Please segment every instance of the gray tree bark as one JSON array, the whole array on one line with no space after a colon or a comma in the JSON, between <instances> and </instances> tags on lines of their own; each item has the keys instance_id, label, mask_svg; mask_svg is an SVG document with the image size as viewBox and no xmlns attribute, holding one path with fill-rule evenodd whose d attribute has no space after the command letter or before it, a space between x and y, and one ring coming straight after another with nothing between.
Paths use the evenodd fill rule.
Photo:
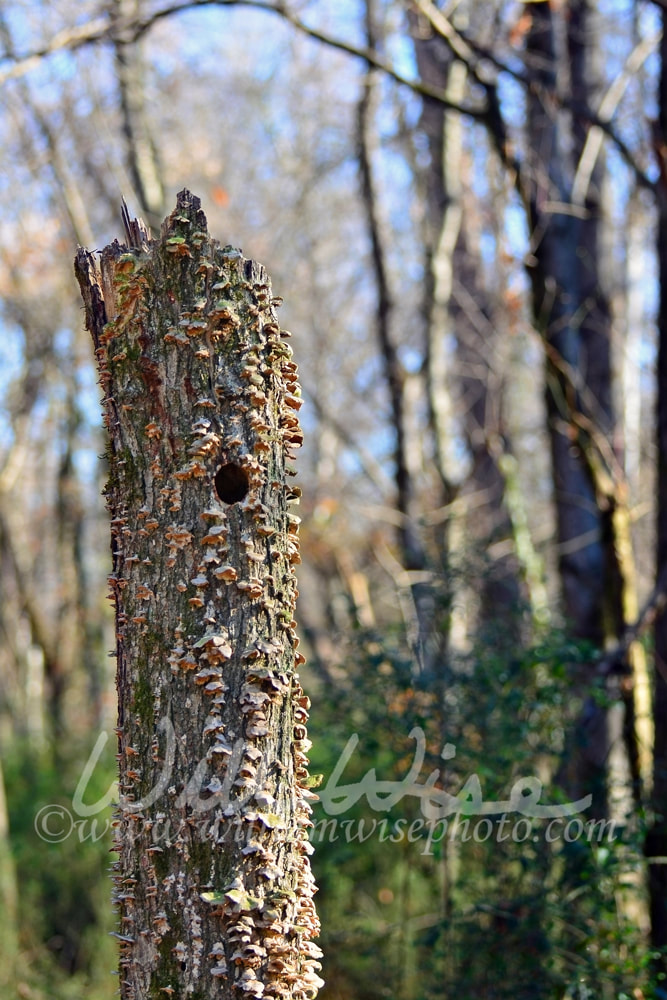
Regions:
<instances>
[{"instance_id":1,"label":"gray tree bark","mask_svg":"<svg viewBox=\"0 0 667 1000\"><path fill-rule=\"evenodd\" d=\"M582 301L580 277L583 269L577 253L580 246L581 220L569 207L571 167L565 144L562 113L535 94L530 95L528 105L528 132L531 140L527 200L534 250L530 273L533 285L533 307L536 324L544 338L546 350L546 402L551 443L564 609L576 635L602 647L604 640L603 614L605 569L602 516L597 501L594 484L571 419L581 408L580 391L586 377L585 354L580 318L588 308ZM554 90L558 63L553 15L547 4L533 3L527 5L532 21L527 37L527 53L535 74L547 93ZM586 286L592 279L587 269Z\"/></svg>"},{"instance_id":2,"label":"gray tree bark","mask_svg":"<svg viewBox=\"0 0 667 1000\"><path fill-rule=\"evenodd\" d=\"M262 266L210 238L199 200L183 190L158 239L151 240L142 224L125 216L129 245L110 244L98 259L80 247L75 266L97 355L107 431L113 570L109 580L116 612L120 798L116 821L115 897L120 913L120 997L312 998L317 994L320 950L312 941L318 930L307 837L310 820L306 725L309 704L296 675L300 661L294 618L299 519L290 511L301 491L290 483L292 450L301 444L297 369L276 317L269 278Z\"/></svg>"},{"instance_id":3,"label":"gray tree bark","mask_svg":"<svg viewBox=\"0 0 667 1000\"><path fill-rule=\"evenodd\" d=\"M600 649L619 638L637 614L633 556L625 480L614 449L616 428L611 389L611 312L606 288L601 164L594 166L581 204L573 200L574 179L585 145L588 123L563 112L549 96L557 91L556 80L565 65L574 96L585 108L593 104L597 87L595 9L589 0L570 0L564 23L549 5L533 1L525 6L531 23L526 38L526 62L540 88L529 94L527 120L530 149L522 186L532 235L533 253L530 263L535 326L543 336L546 355L546 407L551 448L563 608L574 635ZM640 648L634 643L605 678L609 702L623 703L623 712L613 710L587 694L593 674L591 669L580 670L574 681L587 700L577 731L577 744L563 776L576 796L582 788L593 793L597 814L609 814L612 799L627 801L626 786L638 802L648 767L637 726L635 700L644 688L645 662ZM566 25L565 53L559 51L559 29Z\"/></svg>"}]
</instances>

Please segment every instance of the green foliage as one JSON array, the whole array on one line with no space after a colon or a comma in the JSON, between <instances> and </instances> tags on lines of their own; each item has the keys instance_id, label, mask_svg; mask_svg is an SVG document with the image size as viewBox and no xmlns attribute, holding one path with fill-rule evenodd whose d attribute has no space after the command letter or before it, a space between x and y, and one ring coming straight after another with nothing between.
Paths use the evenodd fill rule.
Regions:
<instances>
[{"instance_id":1,"label":"green foliage","mask_svg":"<svg viewBox=\"0 0 667 1000\"><path fill-rule=\"evenodd\" d=\"M354 997L358 1000L438 1000L452 997L493 1000L577 997L620 998L648 985L646 946L634 915L641 899L643 830L639 823L619 829L595 824L587 811L554 820L530 819L506 808L501 815L448 817L448 827L434 828L430 842L418 799L408 790L385 812L372 808L365 794L337 816L327 814L327 783L351 735L360 737L336 785L379 789L370 778L401 783L414 761L416 740L409 735L416 725L425 733L426 755L417 781L423 785L433 770L439 771L437 785L454 796L476 775L486 803L509 800L516 781L539 778L541 806L569 802L556 781L581 704L572 696L570 679L577 664L591 662L591 650L553 631L530 649L510 655L487 637L479 648L442 666L444 698L439 702L430 685L411 675L409 652L398 638L359 633L348 658L348 673L336 689L317 699L310 726L313 742L311 770L324 772L323 800L313 811L314 870L320 887L318 904L323 926L325 1000Z\"/></svg>"},{"instance_id":2,"label":"green foliage","mask_svg":"<svg viewBox=\"0 0 667 1000\"><path fill-rule=\"evenodd\" d=\"M37 754L26 744L13 746L3 762L7 791L11 844L17 879L20 952L15 992L7 995L7 1000L43 1000L107 1000L116 990L111 972L117 964L115 943L109 932L116 928L111 906L109 809L89 818L80 818L73 809L72 799L91 748L82 744L70 748L65 758L57 759L47 751ZM88 806L104 796L116 774L110 740L105 752L94 770L83 797ZM57 808L47 826L55 834L64 833L61 842L50 843L38 835L40 810L53 805Z\"/></svg>"},{"instance_id":3,"label":"green foliage","mask_svg":"<svg viewBox=\"0 0 667 1000\"><path fill-rule=\"evenodd\" d=\"M398 631L380 635L359 631L353 638L346 674L335 688L313 696L311 771L325 774L320 792L329 809L315 805L313 839L327 983L322 1000L440 1000L454 997L491 1000L592 997L612 1000L656 995L650 992L650 957L632 909L641 897L643 822L615 830L592 826L590 839L576 835L591 822L588 814L567 817L548 841L546 820L529 821L518 814L479 816L447 817L448 826L426 823L418 790L437 771L437 786L455 797L476 775L484 803L507 801L517 780L539 777L542 805L569 801L555 782L580 705L570 694L572 666L590 661L591 651L553 632L529 650L510 655L488 639L477 650L441 665L442 701L433 692L439 686L413 675L411 654ZM107 1000L116 989L110 971L116 963L108 868L110 837L95 838L109 813L83 820L60 843L46 843L35 831L35 817L51 802L69 810L90 747L75 747L61 760L16 745L4 761L13 854L19 890L20 966L9 1000ZM116 772L110 743L85 790L88 805L104 796ZM349 757L337 781L340 797L329 800L331 775L347 744ZM414 770L421 738L425 757L418 774ZM345 807L334 816L336 801Z\"/></svg>"}]
</instances>

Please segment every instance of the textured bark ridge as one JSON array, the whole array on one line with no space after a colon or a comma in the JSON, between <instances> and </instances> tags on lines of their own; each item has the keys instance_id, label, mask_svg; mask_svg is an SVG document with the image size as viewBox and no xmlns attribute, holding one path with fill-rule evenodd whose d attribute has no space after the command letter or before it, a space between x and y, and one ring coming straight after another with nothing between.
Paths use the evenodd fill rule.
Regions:
<instances>
[{"instance_id":1,"label":"textured bark ridge","mask_svg":"<svg viewBox=\"0 0 667 1000\"><path fill-rule=\"evenodd\" d=\"M269 279L263 267L210 238L199 200L184 190L156 241L134 219L127 228L130 247L113 242L97 258L80 247L75 266L96 351L109 441L109 485L113 562L110 584L116 610L119 710L120 801L116 821L116 899L120 913L120 995L127 1000L162 998L314 997L320 987L316 919L307 835L310 818L306 723L309 704L296 675L300 661L294 618L299 518L291 511L299 496L288 462L302 439L297 413L301 403L292 353L277 322Z\"/></svg>"}]
</instances>

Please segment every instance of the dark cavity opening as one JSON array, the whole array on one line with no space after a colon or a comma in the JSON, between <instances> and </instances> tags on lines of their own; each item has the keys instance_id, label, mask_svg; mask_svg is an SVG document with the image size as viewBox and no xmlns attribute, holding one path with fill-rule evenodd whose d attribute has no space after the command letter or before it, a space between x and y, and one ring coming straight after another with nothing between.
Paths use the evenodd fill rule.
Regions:
<instances>
[{"instance_id":1,"label":"dark cavity opening","mask_svg":"<svg viewBox=\"0 0 667 1000\"><path fill-rule=\"evenodd\" d=\"M246 471L236 464L228 463L219 468L215 476L215 486L218 497L223 503L232 504L244 499L249 489L249 480Z\"/></svg>"}]
</instances>

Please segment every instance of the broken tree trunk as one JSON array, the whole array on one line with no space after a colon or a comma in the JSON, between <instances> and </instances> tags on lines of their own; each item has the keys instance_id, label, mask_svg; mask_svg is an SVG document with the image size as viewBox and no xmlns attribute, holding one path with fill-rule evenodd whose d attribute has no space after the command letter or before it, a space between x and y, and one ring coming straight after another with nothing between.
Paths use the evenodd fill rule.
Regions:
<instances>
[{"instance_id":1,"label":"broken tree trunk","mask_svg":"<svg viewBox=\"0 0 667 1000\"><path fill-rule=\"evenodd\" d=\"M290 483L292 450L301 443L296 365L277 321L269 279L261 266L210 238L199 200L184 190L155 241L138 221L125 218L129 247L114 241L98 258L80 247L75 266L96 351L109 441L108 503L111 514L113 568L110 583L116 610L120 780L116 835L116 899L120 913L120 995L126 1000L162 998L314 997L319 987L317 933L307 835L309 821L306 723L308 704L296 674L300 656L293 615L297 593L293 567L298 560L297 517L289 510L301 492Z\"/></svg>"}]
</instances>

